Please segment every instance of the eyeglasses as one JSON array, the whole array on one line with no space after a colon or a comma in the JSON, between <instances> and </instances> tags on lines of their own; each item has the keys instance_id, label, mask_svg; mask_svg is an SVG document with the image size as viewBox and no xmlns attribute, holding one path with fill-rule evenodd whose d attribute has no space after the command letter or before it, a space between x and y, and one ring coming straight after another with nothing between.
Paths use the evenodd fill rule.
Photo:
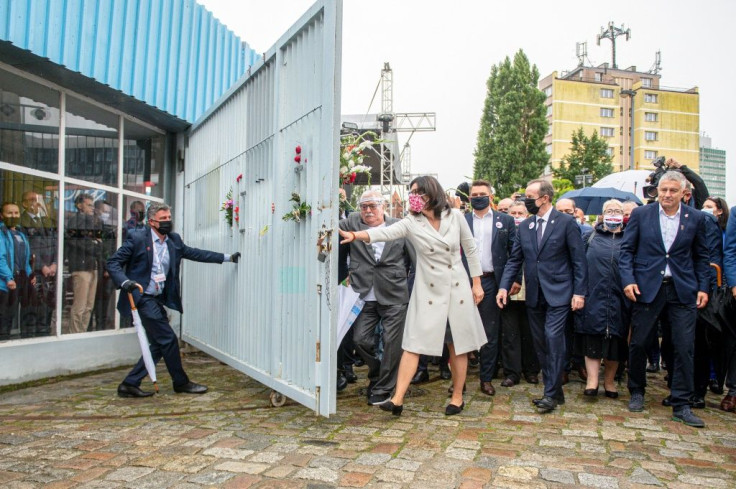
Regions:
<instances>
[{"instance_id":1,"label":"eyeglasses","mask_svg":"<svg viewBox=\"0 0 736 489\"><path fill-rule=\"evenodd\" d=\"M563 210L560 212L570 215L574 215L575 213L576 212L572 209L565 209L567 210Z\"/></svg>"},{"instance_id":2,"label":"eyeglasses","mask_svg":"<svg viewBox=\"0 0 736 489\"><path fill-rule=\"evenodd\" d=\"M361 204L359 208L363 211L371 210L370 211L376 210L379 206L379 204Z\"/></svg>"},{"instance_id":3,"label":"eyeglasses","mask_svg":"<svg viewBox=\"0 0 736 489\"><path fill-rule=\"evenodd\" d=\"M622 215L624 214L623 210L617 209L608 209L604 211L604 215Z\"/></svg>"}]
</instances>

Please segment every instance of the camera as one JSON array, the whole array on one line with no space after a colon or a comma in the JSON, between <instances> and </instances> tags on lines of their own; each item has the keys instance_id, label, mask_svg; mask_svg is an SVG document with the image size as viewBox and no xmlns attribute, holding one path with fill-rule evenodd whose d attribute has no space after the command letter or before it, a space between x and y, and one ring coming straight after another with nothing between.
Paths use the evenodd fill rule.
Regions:
<instances>
[{"instance_id":1,"label":"camera","mask_svg":"<svg viewBox=\"0 0 736 489\"><path fill-rule=\"evenodd\" d=\"M661 156L652 161L652 164L656 169L648 176L646 180L649 185L643 187L642 190L643 194L648 200L653 201L658 197L658 191L657 189L659 181L662 175L669 170L666 164L666 156Z\"/></svg>"}]
</instances>

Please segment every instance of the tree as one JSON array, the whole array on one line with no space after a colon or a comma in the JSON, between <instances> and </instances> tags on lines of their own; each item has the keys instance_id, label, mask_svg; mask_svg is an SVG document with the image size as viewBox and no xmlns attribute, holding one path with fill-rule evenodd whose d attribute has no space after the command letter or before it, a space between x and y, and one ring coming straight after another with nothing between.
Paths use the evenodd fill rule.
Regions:
<instances>
[{"instance_id":1,"label":"tree","mask_svg":"<svg viewBox=\"0 0 736 489\"><path fill-rule=\"evenodd\" d=\"M545 94L537 88L539 73L536 65L531 65L523 51L519 50L514 56L513 62L507 57L499 66L493 65L487 83L487 94L480 126L475 153L474 177L488 180L495 186L497 196L507 197L520 187L525 187L527 182L540 176L549 160L543 140L548 128L548 123L546 119Z\"/></svg>"},{"instance_id":2,"label":"tree","mask_svg":"<svg viewBox=\"0 0 736 489\"><path fill-rule=\"evenodd\" d=\"M596 181L612 172L612 157L608 153L608 142L599 136L595 130L590 138L584 134L582 126L572 133L572 141L570 152L562 158L559 167L552 170L556 178L565 179L575 182L575 188L583 187L583 182L577 183L575 177L582 174L592 175L592 182Z\"/></svg>"},{"instance_id":3,"label":"tree","mask_svg":"<svg viewBox=\"0 0 736 489\"><path fill-rule=\"evenodd\" d=\"M555 192L554 203L565 193L569 191L576 189L573 184L570 180L566 179L553 179L551 182Z\"/></svg>"}]
</instances>

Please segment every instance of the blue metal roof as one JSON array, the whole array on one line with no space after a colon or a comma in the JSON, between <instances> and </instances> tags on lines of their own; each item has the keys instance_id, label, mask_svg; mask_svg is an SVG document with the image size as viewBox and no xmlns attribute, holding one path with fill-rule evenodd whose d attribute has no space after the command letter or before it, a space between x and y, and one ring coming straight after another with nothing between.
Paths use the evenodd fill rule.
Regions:
<instances>
[{"instance_id":1,"label":"blue metal roof","mask_svg":"<svg viewBox=\"0 0 736 489\"><path fill-rule=\"evenodd\" d=\"M180 118L192 122L208 109L259 58L258 54L203 7L192 0L0 0L0 39L97 81Z\"/></svg>"}]
</instances>

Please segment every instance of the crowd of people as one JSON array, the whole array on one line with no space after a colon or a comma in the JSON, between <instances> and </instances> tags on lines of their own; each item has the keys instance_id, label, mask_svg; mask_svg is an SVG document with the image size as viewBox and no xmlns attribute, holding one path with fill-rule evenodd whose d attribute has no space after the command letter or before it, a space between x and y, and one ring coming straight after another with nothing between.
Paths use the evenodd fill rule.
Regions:
<instances>
[{"instance_id":1,"label":"crowd of people","mask_svg":"<svg viewBox=\"0 0 736 489\"><path fill-rule=\"evenodd\" d=\"M481 179L470 183L461 199L452 198L432 176L417 177L410 184L408 215L402 219L387 218L382 195L371 190L360 196L357 209L340 221L340 280L351 285L366 303L338 352L338 391L357 379L352 365L368 364L367 403L401 416L409 385L428 381L427 363L439 360L442 378L452 378L446 415L461 413L469 363L478 364L478 388L484 395L495 396L494 379L501 378L500 387L511 388L523 381L534 384L543 382L543 394L533 401L540 413L549 413L565 402L564 388L574 370L585 383L581 398L594 402L599 396L618 400L620 379L628 377L628 410L638 412L646 407L647 373L664 368L670 395L660 402L672 408L672 419L697 428L705 424L692 410L704 407L707 389L724 396L719 408L733 413L736 409L736 329L732 321L736 296L736 217L722 198L694 196L692 182L677 161L670 160L656 185L658 197L646 205L609 199L590 223L572 199L556 198L551 182L533 179L522 194L494 201L493 185ZM695 189L702 194L702 180Z\"/></svg>"}]
</instances>

